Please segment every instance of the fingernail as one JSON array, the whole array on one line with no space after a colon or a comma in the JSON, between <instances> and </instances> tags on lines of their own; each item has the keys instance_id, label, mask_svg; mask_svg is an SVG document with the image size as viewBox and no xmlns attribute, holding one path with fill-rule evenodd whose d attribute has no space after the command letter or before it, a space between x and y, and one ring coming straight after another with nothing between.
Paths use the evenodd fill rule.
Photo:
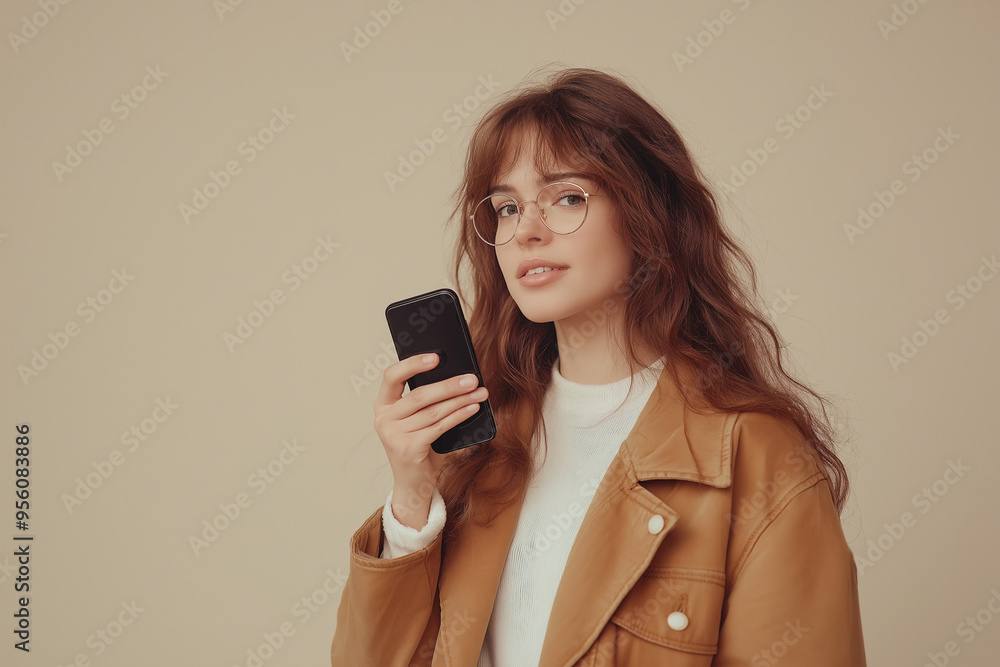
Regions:
<instances>
[{"instance_id":1,"label":"fingernail","mask_svg":"<svg viewBox=\"0 0 1000 667\"><path fill-rule=\"evenodd\" d=\"M478 380L475 376L466 376L461 379L460 384L463 387L469 388L475 386Z\"/></svg>"},{"instance_id":2,"label":"fingernail","mask_svg":"<svg viewBox=\"0 0 1000 667\"><path fill-rule=\"evenodd\" d=\"M423 356L422 360L424 364L430 364L434 362L435 358L436 357L432 354L428 354Z\"/></svg>"}]
</instances>

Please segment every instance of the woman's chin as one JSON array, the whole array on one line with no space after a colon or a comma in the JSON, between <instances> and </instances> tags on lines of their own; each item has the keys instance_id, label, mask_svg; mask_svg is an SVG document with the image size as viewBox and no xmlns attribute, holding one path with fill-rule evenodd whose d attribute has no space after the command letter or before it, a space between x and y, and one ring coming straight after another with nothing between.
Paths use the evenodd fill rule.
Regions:
<instances>
[{"instance_id":1,"label":"woman's chin","mask_svg":"<svg viewBox=\"0 0 1000 667\"><path fill-rule=\"evenodd\" d=\"M531 321L539 324L553 322L565 316L565 312L561 309L556 307L545 307L537 304L525 305L518 304L520 311L525 318Z\"/></svg>"}]
</instances>

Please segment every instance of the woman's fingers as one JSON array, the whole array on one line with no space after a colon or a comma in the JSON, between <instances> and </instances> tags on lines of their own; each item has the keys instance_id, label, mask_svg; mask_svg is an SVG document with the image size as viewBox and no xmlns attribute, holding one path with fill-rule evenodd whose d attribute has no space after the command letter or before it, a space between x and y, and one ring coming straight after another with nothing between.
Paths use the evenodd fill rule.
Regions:
<instances>
[{"instance_id":1,"label":"woman's fingers","mask_svg":"<svg viewBox=\"0 0 1000 667\"><path fill-rule=\"evenodd\" d=\"M466 420L480 409L479 404L488 398L486 387L478 387L478 378L471 374L457 376L419 387L403 395L407 379L432 368L438 364L437 354L429 362L424 355L416 355L392 364L384 370L382 384L374 406L376 430L382 442L397 480L412 480L429 475L436 477L443 462L443 456L433 451L430 445L443 433Z\"/></svg>"}]
</instances>

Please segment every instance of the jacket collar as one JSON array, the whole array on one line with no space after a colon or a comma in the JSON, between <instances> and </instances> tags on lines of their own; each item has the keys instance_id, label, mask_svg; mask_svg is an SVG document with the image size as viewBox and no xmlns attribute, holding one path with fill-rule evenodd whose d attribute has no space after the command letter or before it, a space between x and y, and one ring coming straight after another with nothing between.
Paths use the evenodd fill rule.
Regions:
<instances>
[{"instance_id":1,"label":"jacket collar","mask_svg":"<svg viewBox=\"0 0 1000 667\"><path fill-rule=\"evenodd\" d=\"M699 413L685 403L675 383L666 369L660 375L657 385L623 444L633 462L636 480L672 479L693 481L719 488L729 487L732 481L730 429L726 426L731 417L726 413L709 412ZM694 386L689 372L681 372L682 382L689 386Z\"/></svg>"},{"instance_id":2,"label":"jacket collar","mask_svg":"<svg viewBox=\"0 0 1000 667\"><path fill-rule=\"evenodd\" d=\"M661 542L678 521L678 514L638 482L673 479L693 481L722 489L731 485L731 413L699 413L686 406L670 374L664 369L653 392L598 487L572 547L554 600L539 667L570 665L584 653L610 619L618 605L646 569ZM441 624L433 665L475 667L479 655L522 504L523 494L484 528L471 522L459 537L444 549L440 579ZM663 529L653 534L649 528L651 518L658 514L664 520Z\"/></svg>"}]
</instances>

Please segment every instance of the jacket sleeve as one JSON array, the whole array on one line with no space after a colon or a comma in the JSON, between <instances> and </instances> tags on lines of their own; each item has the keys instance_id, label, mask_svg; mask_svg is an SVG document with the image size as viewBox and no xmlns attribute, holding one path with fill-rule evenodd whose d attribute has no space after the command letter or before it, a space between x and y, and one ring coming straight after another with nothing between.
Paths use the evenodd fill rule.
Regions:
<instances>
[{"instance_id":1,"label":"jacket sleeve","mask_svg":"<svg viewBox=\"0 0 1000 667\"><path fill-rule=\"evenodd\" d=\"M436 596L441 563L442 536L441 532L425 547L393 559L380 559L379 554L384 536L381 524L383 508L378 508L351 538L349 574L342 593L331 650L331 667L408 667L412 664L424 665L423 661L414 662L415 657L429 658L437 631Z\"/></svg>"},{"instance_id":2,"label":"jacket sleeve","mask_svg":"<svg viewBox=\"0 0 1000 667\"><path fill-rule=\"evenodd\" d=\"M732 518L736 539L731 542L731 570L717 653L712 667L754 667L779 664L783 667L866 667L859 603L857 571L854 558L845 538L827 477L814 459L804 467L801 442L782 459L796 464L800 472L789 466L749 465L751 473L743 476L742 487Z\"/></svg>"}]
</instances>

